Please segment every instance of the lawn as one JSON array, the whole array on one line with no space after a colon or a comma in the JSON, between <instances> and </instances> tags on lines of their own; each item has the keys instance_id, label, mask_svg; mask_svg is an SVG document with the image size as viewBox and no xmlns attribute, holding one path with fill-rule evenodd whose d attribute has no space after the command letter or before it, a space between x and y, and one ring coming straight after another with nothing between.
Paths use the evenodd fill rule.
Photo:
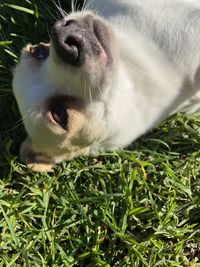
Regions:
<instances>
[{"instance_id":1,"label":"lawn","mask_svg":"<svg viewBox=\"0 0 200 267\"><path fill-rule=\"evenodd\" d=\"M0 234L0 267L16 267L21 266L32 267L76 267L103 266L107 267L180 266L200 267L200 112L192 115L178 114L169 118L156 129L141 138L130 147L124 150L101 154L97 157L83 157L69 162L65 162L56 167L52 173L46 174L34 174L18 161L18 152L21 141L25 138L25 133L17 106L12 93L12 67L17 63L21 48L28 42L36 43L40 41L49 41L48 32L54 20L60 16L54 3L50 1L24 0L0 0ZM69 1L59 1L65 10L69 10Z\"/></svg>"}]
</instances>

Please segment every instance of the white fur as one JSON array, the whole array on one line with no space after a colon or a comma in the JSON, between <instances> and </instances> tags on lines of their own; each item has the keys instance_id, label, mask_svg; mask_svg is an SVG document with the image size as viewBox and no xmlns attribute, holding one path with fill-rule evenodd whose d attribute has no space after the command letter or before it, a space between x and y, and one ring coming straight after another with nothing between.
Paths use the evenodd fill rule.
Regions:
<instances>
[{"instance_id":1,"label":"white fur","mask_svg":"<svg viewBox=\"0 0 200 267\"><path fill-rule=\"evenodd\" d=\"M85 154L98 153L99 151L110 150L126 146L153 127L170 114L176 111L194 111L200 105L200 30L200 1L189 0L94 0L90 8L94 13L98 13L102 21L110 27L113 35L113 44L111 44L114 57L114 65L112 70L106 72L106 82L102 84L99 92L96 84L98 80L98 62L92 61L85 67L84 71L89 73L88 77L91 91L84 83L83 70L76 70L68 66L59 65L55 60L54 50L51 44L51 55L39 66L33 66L32 61L29 57L23 56L15 70L13 83L14 91L22 116L26 116L29 111L37 109L36 127L32 119L24 119L26 129L36 151L46 153L52 157L55 162L70 158L68 148L72 144L65 132L52 130L41 116L39 111L46 98L55 94L64 94L82 98L86 104L85 115L84 113L85 123L76 133L76 139L81 149L80 143L84 143ZM68 18L78 19L88 15L88 10L70 14ZM81 154L77 151L73 156Z\"/></svg>"}]
</instances>

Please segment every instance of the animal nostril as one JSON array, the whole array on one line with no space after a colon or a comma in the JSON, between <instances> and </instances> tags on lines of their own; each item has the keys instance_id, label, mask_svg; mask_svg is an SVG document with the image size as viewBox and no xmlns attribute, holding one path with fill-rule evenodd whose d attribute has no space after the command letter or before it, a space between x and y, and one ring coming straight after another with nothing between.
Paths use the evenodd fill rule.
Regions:
<instances>
[{"instance_id":1,"label":"animal nostril","mask_svg":"<svg viewBox=\"0 0 200 267\"><path fill-rule=\"evenodd\" d=\"M57 21L53 26L51 32L51 37L53 45L54 48L57 55L64 61L70 64L75 66L79 66L82 65L85 60L85 37L84 33L78 25L76 20L70 20L66 21L62 20L63 21Z\"/></svg>"},{"instance_id":2,"label":"animal nostril","mask_svg":"<svg viewBox=\"0 0 200 267\"><path fill-rule=\"evenodd\" d=\"M64 42L66 42L64 43L71 47L73 46L78 47L80 42L81 41L77 40L79 39L72 36L68 36L65 40Z\"/></svg>"}]
</instances>

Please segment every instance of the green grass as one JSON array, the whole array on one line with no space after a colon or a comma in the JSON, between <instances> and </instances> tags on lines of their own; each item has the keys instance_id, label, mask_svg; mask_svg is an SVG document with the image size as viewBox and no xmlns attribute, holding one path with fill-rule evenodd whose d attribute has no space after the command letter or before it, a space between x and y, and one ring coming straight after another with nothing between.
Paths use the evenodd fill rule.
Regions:
<instances>
[{"instance_id":1,"label":"green grass","mask_svg":"<svg viewBox=\"0 0 200 267\"><path fill-rule=\"evenodd\" d=\"M200 114L189 115L179 114L168 119L158 128L138 140L129 149L101 155L95 158L79 158L70 162L65 162L56 167L53 173L45 174L35 174L28 170L18 161L18 151L20 143L25 137L23 126L18 123L20 116L11 90L11 69L16 63L22 46L28 42L36 43L40 41L48 41L48 31L55 16L57 16L55 7L51 1L7 0L1 0L0 7L0 185L0 267L31 266L55 266L81 266L129 267L156 266L200 266L200 169ZM68 9L69 5L68 1L61 1L63 8Z\"/></svg>"}]
</instances>

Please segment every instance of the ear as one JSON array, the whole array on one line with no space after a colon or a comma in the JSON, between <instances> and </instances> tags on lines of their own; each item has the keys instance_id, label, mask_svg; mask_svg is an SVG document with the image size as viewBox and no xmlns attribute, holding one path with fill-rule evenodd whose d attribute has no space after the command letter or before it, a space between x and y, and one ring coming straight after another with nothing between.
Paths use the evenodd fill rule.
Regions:
<instances>
[{"instance_id":1,"label":"ear","mask_svg":"<svg viewBox=\"0 0 200 267\"><path fill-rule=\"evenodd\" d=\"M52 169L55 163L54 162L52 158L46 154L38 152L34 150L32 142L30 138L28 136L25 141L21 144L20 151L20 160L27 165L28 168L35 172L47 172L52 171Z\"/></svg>"}]
</instances>

